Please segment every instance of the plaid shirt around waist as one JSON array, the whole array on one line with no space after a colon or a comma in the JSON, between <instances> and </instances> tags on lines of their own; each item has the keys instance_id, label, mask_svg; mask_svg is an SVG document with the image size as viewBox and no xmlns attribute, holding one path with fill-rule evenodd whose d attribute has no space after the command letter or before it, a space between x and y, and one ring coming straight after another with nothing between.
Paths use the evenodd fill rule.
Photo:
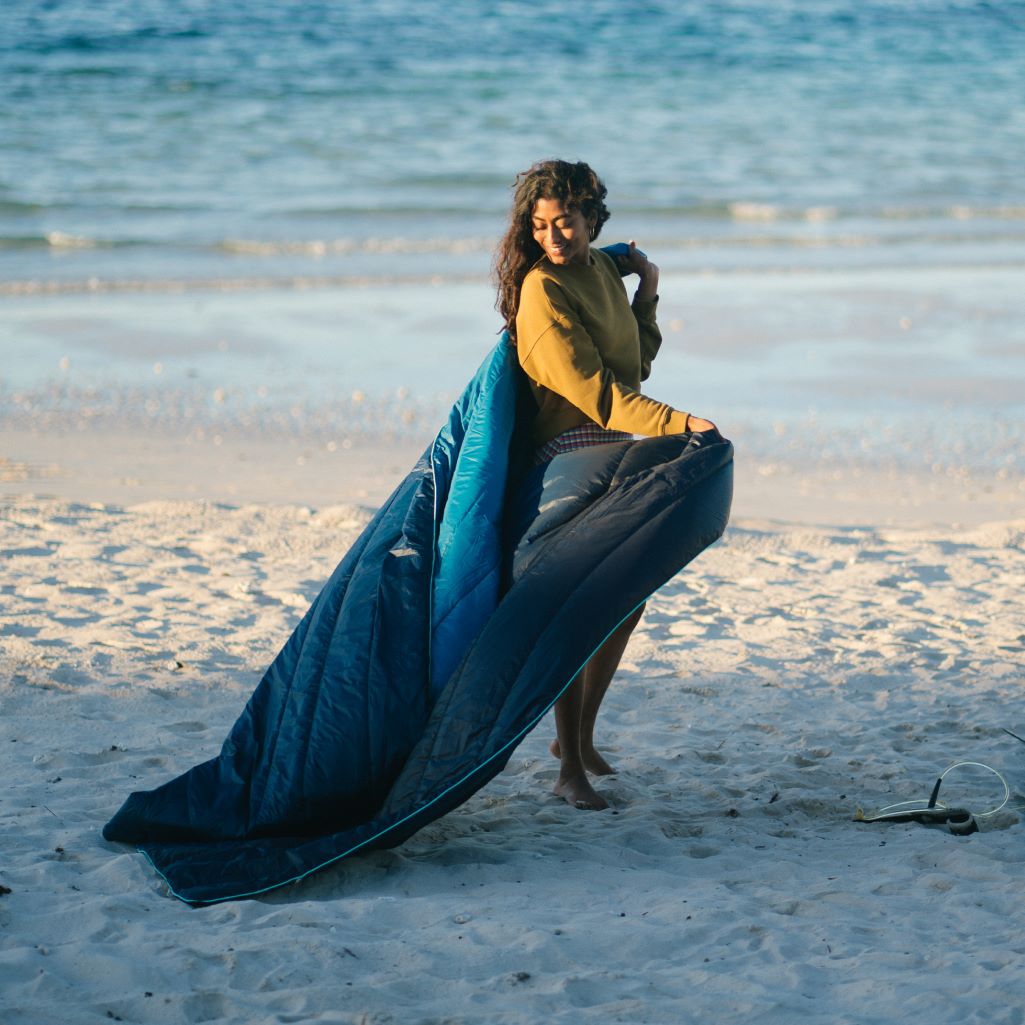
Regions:
<instances>
[{"instance_id":1,"label":"plaid shirt around waist","mask_svg":"<svg viewBox=\"0 0 1025 1025\"><path fill-rule=\"evenodd\" d=\"M549 461L556 456L572 450L610 443L635 440L633 434L616 430L605 430L593 422L575 427L565 431L538 448L535 454L535 463L538 464Z\"/></svg>"}]
</instances>

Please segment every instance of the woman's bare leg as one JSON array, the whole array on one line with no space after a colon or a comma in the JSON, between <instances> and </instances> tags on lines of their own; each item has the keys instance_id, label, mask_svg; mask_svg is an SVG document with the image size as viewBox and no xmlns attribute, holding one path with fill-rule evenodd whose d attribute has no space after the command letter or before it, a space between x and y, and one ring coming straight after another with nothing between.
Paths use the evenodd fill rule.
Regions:
<instances>
[{"instance_id":1,"label":"woman's bare leg","mask_svg":"<svg viewBox=\"0 0 1025 1025\"><path fill-rule=\"evenodd\" d=\"M561 751L559 776L553 791L568 803L580 809L600 810L607 807L607 802L595 792L588 779L581 752L581 712L585 687L586 666L577 676L556 703L555 708L556 730Z\"/></svg>"},{"instance_id":2,"label":"woman's bare leg","mask_svg":"<svg viewBox=\"0 0 1025 1025\"><path fill-rule=\"evenodd\" d=\"M610 635L581 671L555 706L557 738L551 745L552 754L560 759L560 775L554 791L576 807L600 810L607 807L607 802L594 791L587 779L586 771L599 775L608 775L615 771L594 747L594 729L601 704L619 664L628 641L643 612L643 606L637 610Z\"/></svg>"}]
</instances>

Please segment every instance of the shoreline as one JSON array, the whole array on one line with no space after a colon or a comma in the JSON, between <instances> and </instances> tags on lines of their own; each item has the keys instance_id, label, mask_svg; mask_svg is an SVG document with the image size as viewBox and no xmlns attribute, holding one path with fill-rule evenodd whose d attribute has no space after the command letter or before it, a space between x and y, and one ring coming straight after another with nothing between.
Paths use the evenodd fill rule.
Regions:
<instances>
[{"instance_id":1,"label":"shoreline","mask_svg":"<svg viewBox=\"0 0 1025 1025\"><path fill-rule=\"evenodd\" d=\"M117 493L92 492L95 500L132 500L123 480L167 477L174 458L202 463L254 500L276 501L293 487L244 489L237 469L204 451L205 446L243 454L251 468L266 460L284 480L312 490L315 476L299 460L331 472L355 472L369 499L384 497L360 467L370 443L398 479L442 425L456 396L498 338L492 291L482 283L189 296L70 296L1 303L11 313L0 333L0 349L10 354L0 377L0 457L20 464L61 465L68 480L82 477L80 451L92 444L118 465L101 473ZM1017 344L1025 314L1009 271L928 272L906 269L898 274L858 271L837 275L690 277L667 272L658 312L664 341L644 393L712 420L736 443L744 493L760 496L743 514L812 520L858 506L858 519L870 523L874 514L864 483L895 506L886 519L910 514L935 523L1013 516L1015 489L1025 478L1025 351ZM337 493L325 488L303 497L305 502L332 502ZM825 482L837 473L844 498L835 502ZM808 509L795 511L787 494L807 499ZM147 440L150 452L133 454Z\"/></svg>"}]
</instances>

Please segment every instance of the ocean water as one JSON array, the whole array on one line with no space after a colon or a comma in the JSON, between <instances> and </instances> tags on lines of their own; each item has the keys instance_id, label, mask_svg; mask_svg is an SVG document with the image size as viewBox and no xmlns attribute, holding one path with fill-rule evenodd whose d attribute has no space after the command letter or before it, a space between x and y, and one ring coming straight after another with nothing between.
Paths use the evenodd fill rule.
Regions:
<instances>
[{"instance_id":1,"label":"ocean water","mask_svg":"<svg viewBox=\"0 0 1025 1025\"><path fill-rule=\"evenodd\" d=\"M354 437L386 417L393 430L424 434L472 371L498 326L486 280L516 172L545 155L587 159L609 186L608 242L633 236L662 266L666 349L657 364L652 393L729 425L767 461L783 446L796 459L873 457L899 449L944 473L957 461L990 472L1021 474L1025 382L1025 3L957 0L735 0L731 2L375 2L7 0L0 37L0 423L68 428L103 422L182 430L254 429Z\"/></svg>"},{"instance_id":2,"label":"ocean water","mask_svg":"<svg viewBox=\"0 0 1025 1025\"><path fill-rule=\"evenodd\" d=\"M0 46L0 280L5 291L115 287L142 280L155 287L182 280L261 287L269 281L485 274L515 173L542 155L588 159L607 180L614 217L608 228L643 237L669 267L708 269L788 264L1020 263L1025 239L1025 3L954 0L706 0L450 3L233 0L146 0L114 4L80 0L6 0Z\"/></svg>"}]
</instances>

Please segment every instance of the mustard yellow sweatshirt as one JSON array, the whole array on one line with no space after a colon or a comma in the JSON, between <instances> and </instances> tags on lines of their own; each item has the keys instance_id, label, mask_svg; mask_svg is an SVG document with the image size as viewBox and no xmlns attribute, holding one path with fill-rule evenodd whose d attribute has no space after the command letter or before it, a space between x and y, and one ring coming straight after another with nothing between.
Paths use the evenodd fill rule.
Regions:
<instances>
[{"instance_id":1,"label":"mustard yellow sweatshirt","mask_svg":"<svg viewBox=\"0 0 1025 1025\"><path fill-rule=\"evenodd\" d=\"M655 319L656 300L628 302L625 287L612 257L592 247L588 264L553 265L543 256L528 273L523 283L516 320L518 360L529 378L539 407L534 426L534 444L542 445L567 429L593 421L603 428L648 436L685 432L687 414L639 393L640 382L647 378L662 340Z\"/></svg>"}]
</instances>

